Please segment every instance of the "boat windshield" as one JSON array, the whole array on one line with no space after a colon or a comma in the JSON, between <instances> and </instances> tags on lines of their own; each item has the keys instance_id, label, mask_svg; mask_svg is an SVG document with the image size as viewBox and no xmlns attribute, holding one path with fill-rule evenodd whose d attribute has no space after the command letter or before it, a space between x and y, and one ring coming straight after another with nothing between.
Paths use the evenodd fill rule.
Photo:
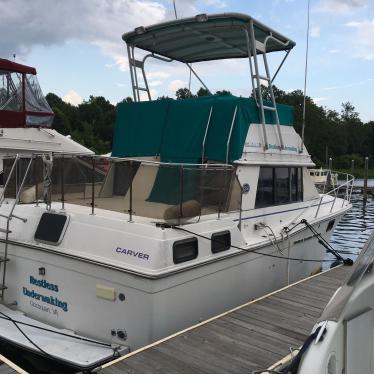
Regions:
<instances>
[{"instance_id":1,"label":"boat windshield","mask_svg":"<svg viewBox=\"0 0 374 374\"><path fill-rule=\"evenodd\" d=\"M64 157L54 157L52 168L48 171L48 160L41 157L34 158L20 195L20 203L33 203L40 201L69 203L89 207L93 209L102 209L124 213L131 219L135 216L151 218L162 222L183 223L183 220L194 219L198 220L201 216L239 210L241 197L241 189L233 166L224 164L176 164L157 162L155 158L131 159L122 159L91 157ZM11 173L14 159L5 159L4 164L4 177L11 175L4 197L11 198L15 197L30 159L22 159L17 162L17 173Z\"/></svg>"},{"instance_id":2,"label":"boat windshield","mask_svg":"<svg viewBox=\"0 0 374 374\"><path fill-rule=\"evenodd\" d=\"M339 290L335 296L330 302L325 309L319 320L319 321L332 320L338 320L345 306L348 302L353 292L358 285L371 268L373 266L374 258L374 233L368 240L356 261L350 273L346 282Z\"/></svg>"}]
</instances>

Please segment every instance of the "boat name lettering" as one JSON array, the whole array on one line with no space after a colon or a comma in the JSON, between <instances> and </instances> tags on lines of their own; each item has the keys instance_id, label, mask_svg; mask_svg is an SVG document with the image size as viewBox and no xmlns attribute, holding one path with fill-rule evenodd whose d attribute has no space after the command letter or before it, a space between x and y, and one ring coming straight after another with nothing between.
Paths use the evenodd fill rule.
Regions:
<instances>
[{"instance_id":1,"label":"boat name lettering","mask_svg":"<svg viewBox=\"0 0 374 374\"><path fill-rule=\"evenodd\" d=\"M34 290L30 290L26 287L22 287L23 289L23 293L24 295L33 299L39 300L50 305L52 305L62 309L63 311L67 312L68 310L68 306L67 302L62 301L57 298L58 297L50 296L46 296L36 292Z\"/></svg>"},{"instance_id":2,"label":"boat name lettering","mask_svg":"<svg viewBox=\"0 0 374 374\"><path fill-rule=\"evenodd\" d=\"M293 146L291 146L285 145L283 149L286 150L290 151L297 152L297 148ZM278 145L274 144L269 144L268 147L270 149L275 149L279 150L282 148Z\"/></svg>"},{"instance_id":3,"label":"boat name lettering","mask_svg":"<svg viewBox=\"0 0 374 374\"><path fill-rule=\"evenodd\" d=\"M57 292L59 291L58 287L59 286L48 282L44 279L37 279L32 276L30 276L30 284Z\"/></svg>"},{"instance_id":4,"label":"boat name lettering","mask_svg":"<svg viewBox=\"0 0 374 374\"><path fill-rule=\"evenodd\" d=\"M133 250L119 247L117 247L116 250L116 252L130 256L137 257L140 259L149 260L149 255L145 253L138 251Z\"/></svg>"},{"instance_id":5,"label":"boat name lettering","mask_svg":"<svg viewBox=\"0 0 374 374\"><path fill-rule=\"evenodd\" d=\"M246 147L250 147L261 148L262 146L260 142L256 142L250 141L248 142L246 142L245 145Z\"/></svg>"}]
</instances>

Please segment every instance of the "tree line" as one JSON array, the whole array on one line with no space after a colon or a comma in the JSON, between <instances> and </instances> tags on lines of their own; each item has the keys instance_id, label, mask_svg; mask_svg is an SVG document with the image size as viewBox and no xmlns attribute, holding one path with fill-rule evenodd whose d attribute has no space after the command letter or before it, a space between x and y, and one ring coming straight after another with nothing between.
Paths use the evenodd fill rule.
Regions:
<instances>
[{"instance_id":1,"label":"tree line","mask_svg":"<svg viewBox=\"0 0 374 374\"><path fill-rule=\"evenodd\" d=\"M325 165L329 157L334 158L334 168L341 169L348 169L353 159L357 168L363 167L364 157L374 158L374 120L364 123L350 102L343 103L339 112L317 104L307 95L306 107L305 144L314 161L318 165ZM55 114L54 121L52 127L64 135L71 135L74 140L100 154L111 152L111 148L115 119L116 107L102 96L92 96L86 101L77 106L67 103L53 93L49 93L46 97L48 102ZM301 90L286 92L273 86L276 102L293 106L295 110L294 128L301 135L303 103L304 98ZM201 88L194 94L187 88L182 88L176 91L176 100L187 99L192 97L205 96L211 94L207 89ZM217 95L231 95L229 91L222 90L215 93ZM269 91L264 87L264 99L270 99ZM166 96L161 96L157 100L172 99ZM128 97L122 101L131 102L132 98Z\"/></svg>"}]
</instances>

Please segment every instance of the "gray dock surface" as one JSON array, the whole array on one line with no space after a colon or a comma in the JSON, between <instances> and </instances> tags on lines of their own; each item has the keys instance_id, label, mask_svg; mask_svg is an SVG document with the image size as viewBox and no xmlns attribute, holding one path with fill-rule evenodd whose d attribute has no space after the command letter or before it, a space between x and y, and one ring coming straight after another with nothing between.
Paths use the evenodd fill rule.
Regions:
<instances>
[{"instance_id":1,"label":"gray dock surface","mask_svg":"<svg viewBox=\"0 0 374 374\"><path fill-rule=\"evenodd\" d=\"M18 373L23 374L27 374L27 372L23 370L16 365L5 357L0 354L0 374L16 374Z\"/></svg>"},{"instance_id":2,"label":"gray dock surface","mask_svg":"<svg viewBox=\"0 0 374 374\"><path fill-rule=\"evenodd\" d=\"M250 373L255 370L265 370L289 354L291 347L295 349L302 345L330 298L349 272L350 267L338 267L311 277L241 306L221 315L208 320L165 339L133 352L99 368L99 373L112 374L126 373L137 374L152 374L156 373L171 374L202 374L215 373L220 374L235 373L239 374Z\"/></svg>"}]
</instances>

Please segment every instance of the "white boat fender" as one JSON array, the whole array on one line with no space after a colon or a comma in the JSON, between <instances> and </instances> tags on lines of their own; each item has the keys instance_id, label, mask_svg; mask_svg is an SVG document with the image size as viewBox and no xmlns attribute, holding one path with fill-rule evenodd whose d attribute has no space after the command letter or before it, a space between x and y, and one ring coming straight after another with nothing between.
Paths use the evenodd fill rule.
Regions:
<instances>
[{"instance_id":1,"label":"white boat fender","mask_svg":"<svg viewBox=\"0 0 374 374\"><path fill-rule=\"evenodd\" d=\"M327 331L326 327L326 323L322 325L317 327L317 328L306 340L296 356L294 358L289 365L288 365L279 373L288 374L297 374L301 361L302 358L304 354L308 349L309 347L315 340L322 341Z\"/></svg>"}]
</instances>

